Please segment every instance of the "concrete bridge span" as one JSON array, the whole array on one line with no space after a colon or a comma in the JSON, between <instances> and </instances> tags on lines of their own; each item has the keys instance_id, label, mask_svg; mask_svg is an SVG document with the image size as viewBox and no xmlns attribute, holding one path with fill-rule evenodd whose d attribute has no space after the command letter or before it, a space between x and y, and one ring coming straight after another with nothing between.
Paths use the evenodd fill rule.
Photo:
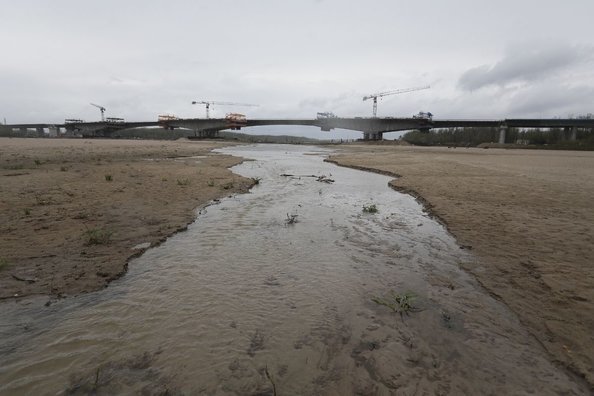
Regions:
<instances>
[{"instance_id":1,"label":"concrete bridge span","mask_svg":"<svg viewBox=\"0 0 594 396\"><path fill-rule=\"evenodd\" d=\"M471 120L412 118L363 118L359 117L349 118L337 118L307 119L249 119L241 123L234 123L226 119L177 119L164 121L130 122L120 121L116 122L110 121L86 122L78 120L69 120L63 124L14 124L6 126L15 130L27 131L34 128L42 137L46 129L52 134L60 135L63 129L66 135L72 135L76 133L91 137L95 136L108 137L115 131L125 129L141 127L161 127L167 129L183 128L194 130L197 136L204 137L214 137L218 131L226 129L240 129L244 127L250 127L280 125L298 125L319 127L323 131L329 131L335 129L342 129L358 131L362 132L364 140L381 140L384 133L397 131L416 130L427 131L431 129L471 127L495 127L500 129L499 142L505 143L507 129L511 127L524 128L564 128L570 140L575 140L577 128L594 128L594 119L531 119Z\"/></svg>"}]
</instances>

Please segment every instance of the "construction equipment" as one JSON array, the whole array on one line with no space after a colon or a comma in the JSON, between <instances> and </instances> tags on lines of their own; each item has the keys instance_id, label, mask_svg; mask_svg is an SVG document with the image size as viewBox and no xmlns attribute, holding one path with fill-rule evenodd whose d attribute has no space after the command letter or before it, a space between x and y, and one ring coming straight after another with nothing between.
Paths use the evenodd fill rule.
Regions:
<instances>
[{"instance_id":1,"label":"construction equipment","mask_svg":"<svg viewBox=\"0 0 594 396\"><path fill-rule=\"evenodd\" d=\"M413 119L422 119L431 121L432 120L433 114L430 112L422 112L422 111L415 115L413 115Z\"/></svg>"},{"instance_id":2,"label":"construction equipment","mask_svg":"<svg viewBox=\"0 0 594 396\"><path fill-rule=\"evenodd\" d=\"M431 86L424 86L422 87L418 87L402 89L395 90L378 93L368 95L363 97L363 101L370 100L368 99L373 99L373 117L377 117L377 99L385 96L410 92L427 89Z\"/></svg>"},{"instance_id":3,"label":"construction equipment","mask_svg":"<svg viewBox=\"0 0 594 396\"><path fill-rule=\"evenodd\" d=\"M243 127L247 125L247 118L244 114L238 113L227 113L225 117L225 120L227 120L228 125L230 129L235 130L240 130L242 126Z\"/></svg>"},{"instance_id":4,"label":"construction equipment","mask_svg":"<svg viewBox=\"0 0 594 396\"><path fill-rule=\"evenodd\" d=\"M94 104L95 103L90 103L91 105L96 107L99 108L99 109L101 113L101 121L104 122L105 120L104 115L106 108L100 105Z\"/></svg>"},{"instance_id":5,"label":"construction equipment","mask_svg":"<svg viewBox=\"0 0 594 396\"><path fill-rule=\"evenodd\" d=\"M323 119L337 118L337 116L332 112L318 112L317 114L317 118L318 120Z\"/></svg>"},{"instance_id":6,"label":"construction equipment","mask_svg":"<svg viewBox=\"0 0 594 396\"><path fill-rule=\"evenodd\" d=\"M204 104L206 109L206 119L210 118L210 107L213 105L236 106L248 106L255 107L259 106L254 104L238 103L228 102L206 101L192 101L192 104Z\"/></svg>"}]
</instances>

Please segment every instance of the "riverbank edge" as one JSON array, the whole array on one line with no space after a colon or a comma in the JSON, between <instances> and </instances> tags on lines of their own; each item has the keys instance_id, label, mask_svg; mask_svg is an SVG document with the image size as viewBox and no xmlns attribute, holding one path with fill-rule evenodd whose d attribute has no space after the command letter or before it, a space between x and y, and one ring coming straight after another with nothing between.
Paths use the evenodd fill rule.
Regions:
<instances>
[{"instance_id":1,"label":"riverbank edge","mask_svg":"<svg viewBox=\"0 0 594 396\"><path fill-rule=\"evenodd\" d=\"M390 188L400 193L406 194L411 196L422 206L424 211L433 219L445 227L450 234L454 235L448 227L447 222L434 210L434 206L417 191L408 187L395 185L391 181L387 184ZM342 164L335 160L327 158L323 161L337 166L359 170L383 175L399 179L403 177L396 173L363 166Z\"/></svg>"},{"instance_id":2,"label":"riverbank edge","mask_svg":"<svg viewBox=\"0 0 594 396\"><path fill-rule=\"evenodd\" d=\"M328 157L323 161L342 167L354 169L393 177L394 179L388 182L388 186L395 191L401 193L409 195L417 201L428 215L446 228L447 232L451 234L456 240L461 249L472 249L471 246L460 245L458 237L438 211L434 209L434 205L415 190L406 186L400 186L393 183L398 179L403 179L402 175L392 172L374 168L357 165L349 165L341 163L337 160ZM574 362L561 359L553 354L543 343L532 329L524 321L518 313L509 306L503 298L492 291L483 283L478 275L462 267L461 268L475 280L485 292L498 301L505 305L518 319L522 325L536 342L540 345L547 355L550 361L573 376L578 380L582 382L594 393L594 383L590 382L586 373L579 368ZM478 256L476 257L481 260Z\"/></svg>"},{"instance_id":3,"label":"riverbank edge","mask_svg":"<svg viewBox=\"0 0 594 396\"><path fill-rule=\"evenodd\" d=\"M245 158L231 155L225 155L235 160L223 168L229 172L230 177L241 179L244 183L221 191L216 197L203 202L190 202L192 206L188 205L186 210L190 213L185 219L176 223L174 229L170 232L164 235L154 232L149 233L144 236L151 241L149 246L141 248L137 248L122 261L120 270L102 279L93 286L81 291L70 294L59 292L55 293L49 292L37 292L23 293L16 295L8 295L4 296L0 295L0 303L11 301L18 301L33 297L47 297L48 299L46 306L50 305L54 302L61 299L74 297L102 290L108 287L110 283L122 277L128 272L129 264L131 261L141 256L149 249L157 247L165 242L174 235L187 230L190 225L199 219L199 216L202 210L210 206L220 203L221 199L228 198L240 194L248 193L258 183L253 179L244 177L231 171L232 168L250 160ZM207 151L210 154L218 154L213 150L229 147L231 146L225 146L221 147L215 147ZM188 158L187 154L171 157L167 159L181 159ZM98 269L98 262L93 270Z\"/></svg>"}]
</instances>

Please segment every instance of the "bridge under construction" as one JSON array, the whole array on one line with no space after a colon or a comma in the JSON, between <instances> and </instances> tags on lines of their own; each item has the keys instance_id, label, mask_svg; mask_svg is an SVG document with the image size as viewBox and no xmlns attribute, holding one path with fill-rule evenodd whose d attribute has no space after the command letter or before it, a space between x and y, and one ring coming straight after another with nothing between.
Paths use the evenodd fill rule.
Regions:
<instances>
[{"instance_id":1,"label":"bridge under construction","mask_svg":"<svg viewBox=\"0 0 594 396\"><path fill-rule=\"evenodd\" d=\"M349 118L337 117L311 119L246 119L240 124L233 122L227 118L202 118L180 119L174 118L163 121L127 122L121 119L106 119L101 121L91 122L70 119L61 124L40 123L32 124L10 124L4 126L15 131L21 131L36 130L40 136L62 136L109 137L118 130L143 127L159 127L172 130L179 128L193 130L196 136L206 138L215 137L219 131L229 129L238 130L245 127L295 125L319 127L323 131L330 131L336 129L358 131L362 133L363 140L383 140L383 133L412 130L428 131L432 129L447 128L480 127L499 128L499 143L506 143L506 132L508 128L561 128L565 131L568 140L575 140L578 128L594 128L594 119L503 119L481 120L437 119L418 117L407 118L377 117L364 118L360 117Z\"/></svg>"}]
</instances>

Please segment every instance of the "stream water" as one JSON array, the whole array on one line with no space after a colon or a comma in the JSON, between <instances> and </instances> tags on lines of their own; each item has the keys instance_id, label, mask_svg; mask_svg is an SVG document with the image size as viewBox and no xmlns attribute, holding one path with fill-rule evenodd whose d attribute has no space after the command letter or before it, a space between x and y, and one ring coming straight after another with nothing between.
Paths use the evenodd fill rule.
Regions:
<instances>
[{"instance_id":1,"label":"stream water","mask_svg":"<svg viewBox=\"0 0 594 396\"><path fill-rule=\"evenodd\" d=\"M513 314L486 293L459 266L460 261L473 260L438 223L431 219L410 196L400 194L388 188L389 177L339 167L322 161L327 150L312 147L260 145L219 150L251 160L233 168L234 173L262 179L248 194L234 196L202 209L191 226L130 263L128 273L104 290L44 306L45 300L30 299L0 304L0 395L51 394L280 394L450 394L586 393L577 380L549 362L541 347L526 333ZM363 213L362 206L377 205L378 213ZM400 298L396 312L378 302L393 303ZM316 180L321 174L334 181L330 183ZM295 214L296 223L287 224Z\"/></svg>"}]
</instances>

